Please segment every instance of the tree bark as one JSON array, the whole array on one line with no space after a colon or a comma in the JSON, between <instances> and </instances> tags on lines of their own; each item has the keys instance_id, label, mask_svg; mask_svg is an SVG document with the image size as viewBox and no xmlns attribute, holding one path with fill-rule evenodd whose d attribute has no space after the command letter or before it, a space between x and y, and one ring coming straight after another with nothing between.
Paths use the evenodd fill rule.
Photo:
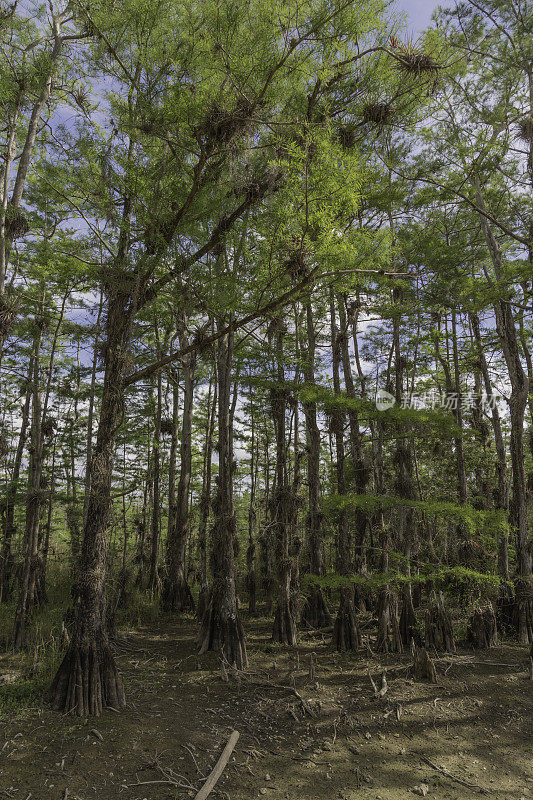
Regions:
<instances>
[{"instance_id":1,"label":"tree bark","mask_svg":"<svg viewBox=\"0 0 533 800\"><path fill-rule=\"evenodd\" d=\"M236 524L233 494L233 464L232 439L230 426L231 384L231 369L233 358L233 334L231 330L218 340L218 417L219 439L219 469L214 507L215 518L212 533L212 555L213 579L206 610L201 623L199 636L200 654L212 650L218 651L227 662L238 669L244 669L248 664L244 634L238 611L235 578L234 540L236 531ZM219 329L224 326L224 320L218 322Z\"/></svg>"}]
</instances>

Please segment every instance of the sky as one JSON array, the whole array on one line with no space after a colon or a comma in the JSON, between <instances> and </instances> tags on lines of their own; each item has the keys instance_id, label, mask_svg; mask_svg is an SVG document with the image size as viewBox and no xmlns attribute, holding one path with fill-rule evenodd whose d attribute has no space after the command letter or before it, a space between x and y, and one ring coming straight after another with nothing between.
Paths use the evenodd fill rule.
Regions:
<instances>
[{"instance_id":1,"label":"sky","mask_svg":"<svg viewBox=\"0 0 533 800\"><path fill-rule=\"evenodd\" d=\"M433 10L439 5L444 4L442 0L397 0L397 6L407 14L409 27L414 34L419 33L428 26Z\"/></svg>"}]
</instances>

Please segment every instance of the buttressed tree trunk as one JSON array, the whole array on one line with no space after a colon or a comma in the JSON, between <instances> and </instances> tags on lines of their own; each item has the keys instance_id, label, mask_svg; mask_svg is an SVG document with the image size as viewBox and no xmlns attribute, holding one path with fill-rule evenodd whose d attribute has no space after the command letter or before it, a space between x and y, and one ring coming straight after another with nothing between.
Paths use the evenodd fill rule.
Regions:
<instances>
[{"instance_id":1,"label":"buttressed tree trunk","mask_svg":"<svg viewBox=\"0 0 533 800\"><path fill-rule=\"evenodd\" d=\"M236 525L233 495L233 465L232 438L230 428L231 382L231 368L233 357L233 332L229 332L218 340L218 411L219 469L216 493L213 506L215 518L212 533L212 585L206 610L201 623L199 636L200 654L212 650L219 651L227 662L240 670L248 666L244 633L238 612L235 579L235 566L234 543ZM224 321L220 320L219 327L224 327Z\"/></svg>"},{"instance_id":2,"label":"buttressed tree trunk","mask_svg":"<svg viewBox=\"0 0 533 800\"><path fill-rule=\"evenodd\" d=\"M114 290L109 293L106 327L106 364L96 445L91 463L90 493L76 578L74 610L70 645L51 685L50 698L54 709L66 713L71 712L80 716L100 715L104 707L119 709L125 705L123 684L110 648L105 623L105 588L107 536L111 506L111 486L116 434L122 420L124 407L124 380L134 309L130 295Z\"/></svg>"}]
</instances>

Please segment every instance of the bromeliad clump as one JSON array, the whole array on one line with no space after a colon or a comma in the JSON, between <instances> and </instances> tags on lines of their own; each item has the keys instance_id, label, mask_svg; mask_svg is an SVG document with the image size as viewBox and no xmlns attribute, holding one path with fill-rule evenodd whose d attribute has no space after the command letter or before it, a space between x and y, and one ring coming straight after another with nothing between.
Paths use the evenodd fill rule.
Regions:
<instances>
[{"instance_id":1,"label":"bromeliad clump","mask_svg":"<svg viewBox=\"0 0 533 800\"><path fill-rule=\"evenodd\" d=\"M21 209L8 206L5 223L6 234L13 240L21 238L27 234L30 229L27 217L26 216Z\"/></svg>"},{"instance_id":2,"label":"bromeliad clump","mask_svg":"<svg viewBox=\"0 0 533 800\"><path fill-rule=\"evenodd\" d=\"M356 143L356 134L355 129L344 126L339 128L338 135L339 141L343 149L348 150L352 149Z\"/></svg>"},{"instance_id":3,"label":"bromeliad clump","mask_svg":"<svg viewBox=\"0 0 533 800\"><path fill-rule=\"evenodd\" d=\"M18 307L16 302L4 296L0 296L0 337L6 336L14 323L18 312Z\"/></svg>"},{"instance_id":4,"label":"bromeliad clump","mask_svg":"<svg viewBox=\"0 0 533 800\"><path fill-rule=\"evenodd\" d=\"M412 42L403 43L391 36L390 43L390 47L395 53L397 61L397 68L407 74L417 77L424 75L436 75L442 66L429 54Z\"/></svg>"},{"instance_id":5,"label":"bromeliad clump","mask_svg":"<svg viewBox=\"0 0 533 800\"><path fill-rule=\"evenodd\" d=\"M283 268L294 282L297 283L308 277L310 272L305 253L301 249L292 251L283 264Z\"/></svg>"},{"instance_id":6,"label":"bromeliad clump","mask_svg":"<svg viewBox=\"0 0 533 800\"><path fill-rule=\"evenodd\" d=\"M406 73L418 77L425 74L435 74L439 71L440 66L436 60L430 55L426 53L412 52L414 53L406 53L399 56L397 67Z\"/></svg>"},{"instance_id":7,"label":"bromeliad clump","mask_svg":"<svg viewBox=\"0 0 533 800\"><path fill-rule=\"evenodd\" d=\"M383 126L390 122L393 114L393 108L389 103L371 102L365 105L363 109L363 122Z\"/></svg>"},{"instance_id":8,"label":"bromeliad clump","mask_svg":"<svg viewBox=\"0 0 533 800\"><path fill-rule=\"evenodd\" d=\"M528 143L533 141L533 117L525 117L518 122L519 133L519 137Z\"/></svg>"},{"instance_id":9,"label":"bromeliad clump","mask_svg":"<svg viewBox=\"0 0 533 800\"><path fill-rule=\"evenodd\" d=\"M212 147L217 144L228 144L235 136L245 134L253 125L254 104L247 100L241 100L233 110L226 109L217 103L212 105L203 123L197 128L196 132L199 139L204 140L207 147Z\"/></svg>"}]
</instances>

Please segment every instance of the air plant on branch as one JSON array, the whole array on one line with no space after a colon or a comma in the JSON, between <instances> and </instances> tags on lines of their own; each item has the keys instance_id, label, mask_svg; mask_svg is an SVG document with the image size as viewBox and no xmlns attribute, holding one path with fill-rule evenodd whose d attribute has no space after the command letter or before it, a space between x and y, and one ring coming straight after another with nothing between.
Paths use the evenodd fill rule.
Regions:
<instances>
[{"instance_id":1,"label":"air plant on branch","mask_svg":"<svg viewBox=\"0 0 533 800\"><path fill-rule=\"evenodd\" d=\"M533 142L533 117L525 117L518 122L519 133L519 137L527 142Z\"/></svg>"},{"instance_id":2,"label":"air plant on branch","mask_svg":"<svg viewBox=\"0 0 533 800\"><path fill-rule=\"evenodd\" d=\"M411 40L405 43L400 42L396 37L391 37L389 41L390 48L394 51L395 56L397 60L397 68L406 74L418 77L425 75L436 75L442 66L416 42Z\"/></svg>"}]
</instances>

